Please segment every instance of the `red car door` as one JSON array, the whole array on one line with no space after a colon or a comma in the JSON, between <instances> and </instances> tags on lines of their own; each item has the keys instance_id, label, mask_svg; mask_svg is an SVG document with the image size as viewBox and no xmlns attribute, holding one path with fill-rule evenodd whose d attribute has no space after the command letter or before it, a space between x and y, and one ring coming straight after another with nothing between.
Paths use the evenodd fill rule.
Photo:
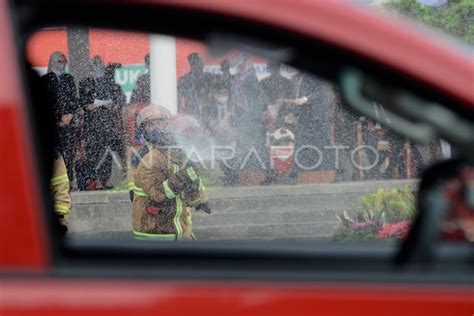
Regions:
<instances>
[{"instance_id":1,"label":"red car door","mask_svg":"<svg viewBox=\"0 0 474 316\"><path fill-rule=\"evenodd\" d=\"M36 158L42 141L31 115L31 95L23 64L26 37L35 29L50 25L83 25L169 33L201 39L216 30L225 34L245 36L274 43L285 42L285 34L292 34L297 56L304 60L302 50L312 51L314 45L324 46L338 58L389 77L395 73L402 78L411 78L421 94L455 102L461 110L471 114L474 108L474 96L472 92L473 68L472 61L419 35L410 28L395 23L377 15L341 3L293 1L225 2L206 1L186 2L161 1L70 1L37 3L30 1L7 3L3 0L0 5L0 36L3 42L0 58L4 63L0 78L0 145L2 149L0 196L0 315L81 315L85 313L101 315L155 314L298 315L468 315L474 312L472 269L464 254L424 265L418 261L399 268L394 263L395 249L376 245L371 249L355 245L270 244L252 243L232 244L200 243L175 246L119 245L114 242L66 244L52 232L52 219L48 212L47 190L41 188L45 175Z\"/></svg>"}]
</instances>

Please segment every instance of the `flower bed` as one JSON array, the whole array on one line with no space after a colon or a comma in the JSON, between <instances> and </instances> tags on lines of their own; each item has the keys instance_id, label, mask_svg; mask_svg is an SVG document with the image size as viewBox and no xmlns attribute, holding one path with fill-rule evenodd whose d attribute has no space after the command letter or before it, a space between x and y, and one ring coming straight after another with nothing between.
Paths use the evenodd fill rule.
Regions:
<instances>
[{"instance_id":1,"label":"flower bed","mask_svg":"<svg viewBox=\"0 0 474 316\"><path fill-rule=\"evenodd\" d=\"M414 193L407 186L402 189L390 188L392 189L383 188L379 189L372 194L361 197L355 219L352 219L345 210L336 217L342 222L342 230L335 235L335 240L404 240L409 233L416 210Z\"/></svg>"}]
</instances>

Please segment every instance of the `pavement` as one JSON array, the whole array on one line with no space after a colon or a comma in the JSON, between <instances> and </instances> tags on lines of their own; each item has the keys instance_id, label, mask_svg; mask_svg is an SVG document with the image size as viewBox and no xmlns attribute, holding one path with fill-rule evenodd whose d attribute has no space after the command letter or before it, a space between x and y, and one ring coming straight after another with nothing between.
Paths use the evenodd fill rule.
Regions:
<instances>
[{"instance_id":1,"label":"pavement","mask_svg":"<svg viewBox=\"0 0 474 316\"><path fill-rule=\"evenodd\" d=\"M354 213L361 196L374 192L379 187L402 187L406 185L415 186L417 182L410 180L395 180L390 181L373 181L304 185L289 185L261 187L208 188L209 201L213 214L197 213L193 216L193 231L200 240L300 240L320 240L329 239L343 227L335 216L343 210ZM74 205L70 222L70 230L69 237L77 239L94 239L131 240L131 208L128 192L109 192L99 191L72 193Z\"/></svg>"}]
</instances>

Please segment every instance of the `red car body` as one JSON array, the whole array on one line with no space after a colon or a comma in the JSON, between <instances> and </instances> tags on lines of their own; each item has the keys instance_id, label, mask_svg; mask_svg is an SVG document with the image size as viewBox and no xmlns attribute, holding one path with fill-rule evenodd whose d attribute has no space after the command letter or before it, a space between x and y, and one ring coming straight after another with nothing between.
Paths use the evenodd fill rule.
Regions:
<instances>
[{"instance_id":1,"label":"red car body","mask_svg":"<svg viewBox=\"0 0 474 316\"><path fill-rule=\"evenodd\" d=\"M398 282L387 284L373 284L357 282L327 283L311 282L249 282L205 280L189 281L89 278L77 279L51 276L54 271L51 246L47 236L45 220L39 210L42 206L30 127L27 114L24 88L22 84L13 25L14 18L6 1L0 1L0 60L6 61L0 74L0 145L2 149L0 171L0 316L21 315L157 315L187 314L200 315L441 315L470 315L474 313L474 290L472 286L441 284L421 285ZM168 6L225 15L277 26L316 40L323 40L371 59L414 78L464 104L469 111L474 111L474 69L472 61L457 52L427 38L408 26L398 24L389 19L360 8L333 1L283 1L261 0L250 1L108 1L108 5L112 6L117 3L138 3L154 6Z\"/></svg>"}]
</instances>

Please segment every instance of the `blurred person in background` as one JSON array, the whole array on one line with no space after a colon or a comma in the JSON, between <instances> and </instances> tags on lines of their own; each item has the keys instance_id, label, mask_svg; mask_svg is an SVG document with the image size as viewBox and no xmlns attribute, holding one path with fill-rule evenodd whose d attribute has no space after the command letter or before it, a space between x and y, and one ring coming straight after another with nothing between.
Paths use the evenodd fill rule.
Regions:
<instances>
[{"instance_id":1,"label":"blurred person in background","mask_svg":"<svg viewBox=\"0 0 474 316\"><path fill-rule=\"evenodd\" d=\"M79 83L79 96L80 104L84 111L84 136L85 158L85 165L84 167L87 180L85 190L95 190L103 188L108 178L109 171L108 170L111 166L111 158L106 158L106 161L100 167L101 171L97 169L103 157L108 156L106 152L109 141L107 124L109 126L109 109L105 106L108 100L101 100L99 96L99 91L104 82L105 66L101 57L96 55L92 58L91 62L89 75Z\"/></svg>"},{"instance_id":2,"label":"blurred person in background","mask_svg":"<svg viewBox=\"0 0 474 316\"><path fill-rule=\"evenodd\" d=\"M378 123L372 121L368 121L365 136L365 143L376 150L378 154L378 162L374 167L367 171L367 178L376 180L401 179L415 178L421 176L421 173L424 168L424 161L417 147L410 141ZM372 162L374 158L370 157Z\"/></svg>"},{"instance_id":3,"label":"blurred person in background","mask_svg":"<svg viewBox=\"0 0 474 316\"><path fill-rule=\"evenodd\" d=\"M298 106L294 108L297 118L296 126L294 131L295 137L295 166L298 173L306 171L325 171L333 169L334 157L333 151L326 150L325 146L331 146L331 119L329 110L327 106L325 92L323 82L316 79L295 69L293 77L291 79L292 83L291 98L299 101Z\"/></svg>"},{"instance_id":4,"label":"blurred person in background","mask_svg":"<svg viewBox=\"0 0 474 316\"><path fill-rule=\"evenodd\" d=\"M291 85L291 81L287 78L282 75L280 71L281 67L280 62L274 60L270 60L267 64L267 71L271 75L259 81L265 92L270 103L268 107L267 123L268 129L271 132L278 128L275 125L279 112L284 103L290 96Z\"/></svg>"},{"instance_id":5,"label":"blurred person in background","mask_svg":"<svg viewBox=\"0 0 474 316\"><path fill-rule=\"evenodd\" d=\"M130 100L130 104L145 103L149 103L151 99L150 98L150 56L148 53L144 58L144 64L146 69L146 73L138 77L135 87L133 90Z\"/></svg>"},{"instance_id":6,"label":"blurred person in background","mask_svg":"<svg viewBox=\"0 0 474 316\"><path fill-rule=\"evenodd\" d=\"M240 171L250 170L251 171L261 171L268 168L268 156L266 148L266 128L264 118L264 114L269 101L267 95L257 79L256 72L252 62L248 55L239 55L232 60L237 73L233 79L230 91L230 105L233 113L236 130L236 152Z\"/></svg>"},{"instance_id":7,"label":"blurred person in background","mask_svg":"<svg viewBox=\"0 0 474 316\"><path fill-rule=\"evenodd\" d=\"M217 77L215 82L212 86L212 91L208 103L201 109L199 120L202 126L211 136L215 136L218 131L230 128L230 124L232 115L233 114L229 105L229 87L226 82L222 81Z\"/></svg>"},{"instance_id":8,"label":"blurred person in background","mask_svg":"<svg viewBox=\"0 0 474 316\"><path fill-rule=\"evenodd\" d=\"M67 58L62 52L56 51L50 57L47 72L41 79L48 98L48 104L52 107L57 128L56 135L56 141L57 147L64 160L67 169L67 173L70 181L74 180L73 156L75 140L75 129L73 120L78 109L78 103L75 84L73 76L66 73Z\"/></svg>"},{"instance_id":9,"label":"blurred person in background","mask_svg":"<svg viewBox=\"0 0 474 316\"><path fill-rule=\"evenodd\" d=\"M213 75L204 72L204 64L199 54L195 52L188 55L188 60L190 67L190 71L179 79L177 84L179 104L179 110L185 113L196 117L199 111L199 107L202 103L207 101L211 88Z\"/></svg>"},{"instance_id":10,"label":"blurred person in background","mask_svg":"<svg viewBox=\"0 0 474 316\"><path fill-rule=\"evenodd\" d=\"M126 104L126 96L121 86L115 82L115 71L123 66L117 63L110 63L105 69L104 75L105 83L104 85L105 93L112 101L110 108L110 120L111 124L110 129L110 135L111 139L109 144L112 151L116 153L120 159L121 165L122 175L125 176L126 163L125 140L125 135L122 114L123 114L123 110Z\"/></svg>"},{"instance_id":11,"label":"blurred person in background","mask_svg":"<svg viewBox=\"0 0 474 316\"><path fill-rule=\"evenodd\" d=\"M217 80L222 82L229 88L233 79L233 76L230 71L231 66L230 64L230 60L227 58L226 58L220 63L221 73L220 75L219 75Z\"/></svg>"},{"instance_id":12,"label":"blurred person in background","mask_svg":"<svg viewBox=\"0 0 474 316\"><path fill-rule=\"evenodd\" d=\"M81 81L79 85L80 104L84 110L84 136L86 160L86 171L88 178L88 182L87 189L94 190L107 189L111 187L108 183L111 175L112 161L111 150L120 150L118 143L121 143L121 134L117 129L117 125L121 124L121 112L119 109L125 102L125 96L121 88L113 80L113 74L117 65L111 64L105 67L101 56L94 56L91 62L91 70L90 75Z\"/></svg>"},{"instance_id":13,"label":"blurred person in background","mask_svg":"<svg viewBox=\"0 0 474 316\"><path fill-rule=\"evenodd\" d=\"M351 161L350 153L357 144L357 126L359 117L351 111L343 104L340 92L341 91L332 85L331 89L332 95L331 99L333 103L334 111L332 121L334 132L334 140L336 146L343 146L342 150L338 150L338 162L336 166L336 181L352 181L356 180L356 171Z\"/></svg>"},{"instance_id":14,"label":"blurred person in background","mask_svg":"<svg viewBox=\"0 0 474 316\"><path fill-rule=\"evenodd\" d=\"M230 90L227 82L218 78L217 81L213 86L214 91L213 91L210 104L201 111L201 124L205 131L218 146L223 146L230 149L236 147L236 128L234 118L234 114L229 104ZM237 181L236 163L235 159L224 160L218 159L223 175L219 181L222 185L229 186L235 185Z\"/></svg>"}]
</instances>

